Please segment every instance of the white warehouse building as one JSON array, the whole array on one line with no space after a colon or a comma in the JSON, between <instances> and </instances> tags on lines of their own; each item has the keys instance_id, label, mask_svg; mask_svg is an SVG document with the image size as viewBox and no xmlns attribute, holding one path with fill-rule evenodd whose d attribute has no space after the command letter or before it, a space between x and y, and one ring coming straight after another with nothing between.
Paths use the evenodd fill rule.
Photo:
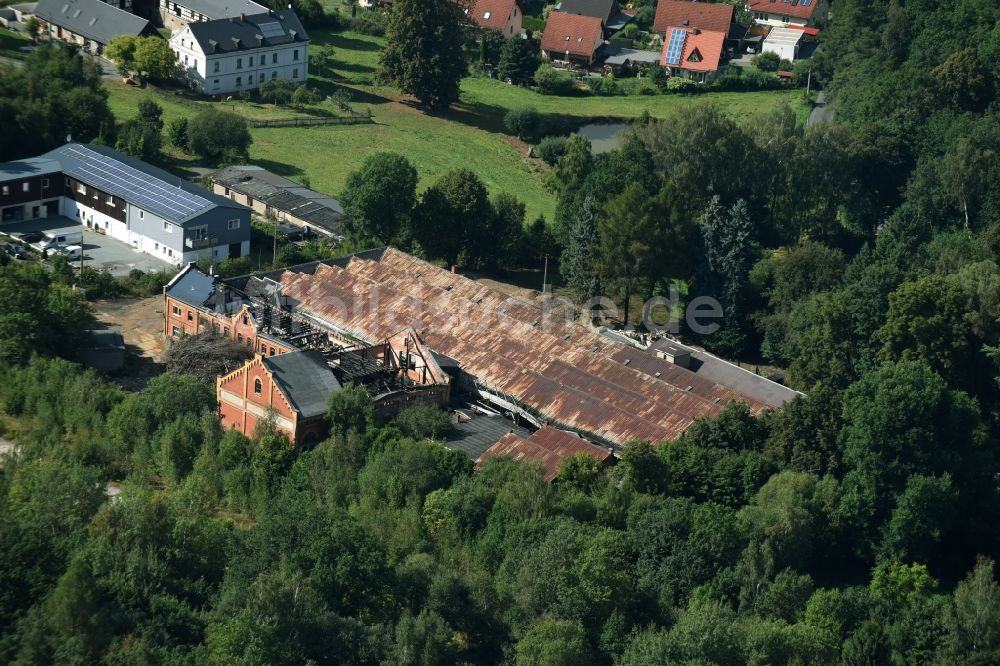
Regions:
<instances>
[{"instance_id":1,"label":"white warehouse building","mask_svg":"<svg viewBox=\"0 0 1000 666\"><path fill-rule=\"evenodd\" d=\"M285 79L295 83L305 83L308 77L308 54L309 38L295 13L289 9L236 17L191 23L172 34L170 43L193 88L207 95L223 95L258 89L265 80Z\"/></svg>"}]
</instances>

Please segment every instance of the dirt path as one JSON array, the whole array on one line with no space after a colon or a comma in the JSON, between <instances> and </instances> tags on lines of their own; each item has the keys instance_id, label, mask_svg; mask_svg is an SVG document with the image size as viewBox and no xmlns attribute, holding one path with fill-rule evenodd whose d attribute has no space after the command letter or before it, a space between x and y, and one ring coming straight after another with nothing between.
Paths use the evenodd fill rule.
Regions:
<instances>
[{"instance_id":1,"label":"dirt path","mask_svg":"<svg viewBox=\"0 0 1000 666\"><path fill-rule=\"evenodd\" d=\"M166 349L163 333L163 298L157 296L143 299L119 299L94 302L93 307L95 316L101 323L121 330L126 345L134 348L142 356L147 357L157 363L163 363Z\"/></svg>"}]
</instances>

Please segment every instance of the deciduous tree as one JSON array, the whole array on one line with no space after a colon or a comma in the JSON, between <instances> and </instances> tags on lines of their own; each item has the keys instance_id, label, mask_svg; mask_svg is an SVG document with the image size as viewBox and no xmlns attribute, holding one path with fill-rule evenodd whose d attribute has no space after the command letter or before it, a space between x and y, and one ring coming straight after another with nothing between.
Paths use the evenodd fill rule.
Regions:
<instances>
[{"instance_id":1,"label":"deciduous tree","mask_svg":"<svg viewBox=\"0 0 1000 666\"><path fill-rule=\"evenodd\" d=\"M399 0L393 6L386 24L386 46L380 57L380 75L406 93L413 94L422 104L435 111L446 109L459 98L459 83L467 73L467 63L463 51L463 34L464 18L461 8L448 0Z\"/></svg>"},{"instance_id":2,"label":"deciduous tree","mask_svg":"<svg viewBox=\"0 0 1000 666\"><path fill-rule=\"evenodd\" d=\"M345 210L345 226L349 235L356 240L370 240L384 244L391 243L408 222L416 202L417 172L406 158L394 153L377 153L366 158L359 169L348 176L342 198Z\"/></svg>"}]
</instances>

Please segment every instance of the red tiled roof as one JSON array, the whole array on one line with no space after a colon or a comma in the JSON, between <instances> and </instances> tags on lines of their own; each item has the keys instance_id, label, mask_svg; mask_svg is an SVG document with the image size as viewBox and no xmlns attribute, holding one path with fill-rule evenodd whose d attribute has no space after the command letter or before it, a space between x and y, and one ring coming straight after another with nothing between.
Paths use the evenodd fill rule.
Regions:
<instances>
[{"instance_id":1,"label":"red tiled roof","mask_svg":"<svg viewBox=\"0 0 1000 666\"><path fill-rule=\"evenodd\" d=\"M654 32L665 33L672 26L698 28L707 31L720 32L728 35L733 18L734 10L732 5L724 3L696 2L685 0L659 0L653 25Z\"/></svg>"},{"instance_id":2,"label":"red tiled roof","mask_svg":"<svg viewBox=\"0 0 1000 666\"><path fill-rule=\"evenodd\" d=\"M554 11L549 14L542 38L541 48L546 51L561 53L568 52L573 55L590 57L603 41L603 26L601 20L595 17L583 16Z\"/></svg>"},{"instance_id":3,"label":"red tiled roof","mask_svg":"<svg viewBox=\"0 0 1000 666\"><path fill-rule=\"evenodd\" d=\"M811 36L818 36L820 32L820 29L815 27L808 27L803 25L797 24L789 24L787 27L790 29L797 29L803 31L804 34Z\"/></svg>"},{"instance_id":4,"label":"red tiled roof","mask_svg":"<svg viewBox=\"0 0 1000 666\"><path fill-rule=\"evenodd\" d=\"M544 470L544 479L550 482L557 477L559 464L562 459L578 453L588 454L603 464L612 457L612 453L607 449L594 445L579 437L555 428L546 426L526 439L512 433L507 434L479 457L478 464L491 457L507 456L520 461L541 464Z\"/></svg>"},{"instance_id":5,"label":"red tiled roof","mask_svg":"<svg viewBox=\"0 0 1000 666\"><path fill-rule=\"evenodd\" d=\"M718 70L726 37L726 33L706 31L695 29L688 29L681 60L679 64L669 66L692 72L713 72ZM676 26L667 26L667 32L668 38L665 40L660 62L662 66L667 66L666 58L669 45L669 34Z\"/></svg>"},{"instance_id":6,"label":"red tiled roof","mask_svg":"<svg viewBox=\"0 0 1000 666\"><path fill-rule=\"evenodd\" d=\"M459 3L467 8L467 17L482 28L500 30L505 29L515 6L519 4L517 0L463 0Z\"/></svg>"},{"instance_id":7,"label":"red tiled roof","mask_svg":"<svg viewBox=\"0 0 1000 666\"><path fill-rule=\"evenodd\" d=\"M750 11L763 12L773 15L793 17L801 19L809 19L813 17L817 9L821 3L821 0L812 0L807 4L803 4L802 0L748 0L749 7Z\"/></svg>"}]
</instances>

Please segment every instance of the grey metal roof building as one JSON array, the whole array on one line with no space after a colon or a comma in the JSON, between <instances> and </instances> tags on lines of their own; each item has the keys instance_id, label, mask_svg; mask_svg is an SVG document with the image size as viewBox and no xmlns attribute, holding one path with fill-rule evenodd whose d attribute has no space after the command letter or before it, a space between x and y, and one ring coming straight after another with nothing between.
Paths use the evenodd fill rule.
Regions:
<instances>
[{"instance_id":1,"label":"grey metal roof building","mask_svg":"<svg viewBox=\"0 0 1000 666\"><path fill-rule=\"evenodd\" d=\"M61 171L61 164L56 160L43 157L37 157L35 158L26 158L4 163L0 163L0 181L43 175L57 174Z\"/></svg>"},{"instance_id":2,"label":"grey metal roof building","mask_svg":"<svg viewBox=\"0 0 1000 666\"><path fill-rule=\"evenodd\" d=\"M216 185L264 204L265 210L269 207L275 212L281 212L286 217L332 236L342 236L341 218L344 212L341 203L336 199L302 186L288 179L254 165L228 167L210 177Z\"/></svg>"},{"instance_id":3,"label":"grey metal roof building","mask_svg":"<svg viewBox=\"0 0 1000 666\"><path fill-rule=\"evenodd\" d=\"M464 451L472 460L477 460L491 447L507 434L514 433L520 437L527 438L531 435L531 431L523 427L517 425L511 420L503 416L496 416L479 414L470 410L459 412L462 416L453 426L445 441L445 446L451 449Z\"/></svg>"},{"instance_id":4,"label":"grey metal roof building","mask_svg":"<svg viewBox=\"0 0 1000 666\"><path fill-rule=\"evenodd\" d=\"M0 223L36 220L61 216L123 242L135 249L176 265L204 260L212 263L249 255L251 230L249 208L197 186L177 176L104 146L69 143L38 157L0 164Z\"/></svg>"},{"instance_id":5,"label":"grey metal roof building","mask_svg":"<svg viewBox=\"0 0 1000 666\"><path fill-rule=\"evenodd\" d=\"M251 0L245 0L241 2L237 0L177 0L177 2L172 1L168 4L181 6L210 19L222 19L237 16L241 13L246 14L255 14L267 12L267 7Z\"/></svg>"},{"instance_id":6,"label":"grey metal roof building","mask_svg":"<svg viewBox=\"0 0 1000 666\"><path fill-rule=\"evenodd\" d=\"M294 408L302 418L312 418L326 413L329 396L341 388L340 384L321 353L317 351L298 351L262 358L262 362L271 373Z\"/></svg>"},{"instance_id":7,"label":"grey metal roof building","mask_svg":"<svg viewBox=\"0 0 1000 666\"><path fill-rule=\"evenodd\" d=\"M104 192L114 195L155 214L175 224L183 226L197 220L205 213L221 207L245 212L246 207L195 185L177 176L110 148L96 145L67 144L44 155L40 158L59 162L63 174L99 188Z\"/></svg>"},{"instance_id":8,"label":"grey metal roof building","mask_svg":"<svg viewBox=\"0 0 1000 666\"><path fill-rule=\"evenodd\" d=\"M189 25L192 35L206 55L225 53L235 53L240 51L309 41L308 35L293 10L283 10L203 22L196 22Z\"/></svg>"},{"instance_id":9,"label":"grey metal roof building","mask_svg":"<svg viewBox=\"0 0 1000 666\"><path fill-rule=\"evenodd\" d=\"M110 5L100 0L40 0L35 7L34 14L43 21L103 46L109 43L114 37L122 35L139 36L158 34L155 28L148 20ZM50 34L55 32L50 29Z\"/></svg>"}]
</instances>

